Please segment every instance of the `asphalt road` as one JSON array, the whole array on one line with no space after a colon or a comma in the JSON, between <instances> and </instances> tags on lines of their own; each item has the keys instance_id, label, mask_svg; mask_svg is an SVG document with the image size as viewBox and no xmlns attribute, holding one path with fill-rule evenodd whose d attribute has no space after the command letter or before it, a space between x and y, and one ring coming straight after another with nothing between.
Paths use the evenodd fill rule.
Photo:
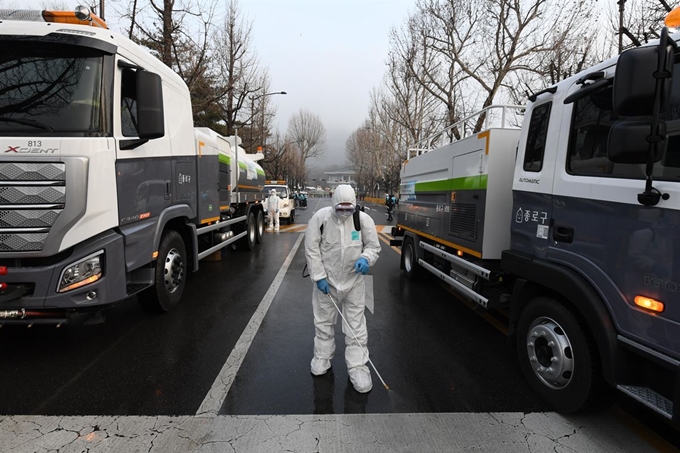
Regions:
<instances>
[{"instance_id":1,"label":"asphalt road","mask_svg":"<svg viewBox=\"0 0 680 453\"><path fill-rule=\"evenodd\" d=\"M545 412L550 409L529 390L521 375L506 341L501 313L481 313L455 299L446 287L433 280L410 282L400 276L398 249L388 246L389 223L382 207L367 211L380 227L382 250L377 264L371 268L374 302L367 316L370 356L391 390L386 392L373 372L374 390L362 396L352 389L344 362L344 339L340 323L336 326L337 352L329 375L314 378L309 371L314 335L311 301L312 281L301 276L305 263L303 245L291 254L315 209L331 204L329 199L310 198L308 210L297 209L296 224L283 226L279 233L267 233L262 244L252 252L227 251L220 262L201 262L199 272L190 276L182 302L173 312L162 315L146 314L133 298L107 310L104 324L62 327L5 327L0 330L0 415L193 415L198 412L237 346L243 355L217 408L219 414L233 415L434 413ZM626 402L623 412L615 395L599 409L605 417L635 417L633 426L649 425L670 442L678 442L677 433L660 425L652 415ZM243 350L244 336L265 299L273 295L268 308Z\"/></svg>"}]
</instances>

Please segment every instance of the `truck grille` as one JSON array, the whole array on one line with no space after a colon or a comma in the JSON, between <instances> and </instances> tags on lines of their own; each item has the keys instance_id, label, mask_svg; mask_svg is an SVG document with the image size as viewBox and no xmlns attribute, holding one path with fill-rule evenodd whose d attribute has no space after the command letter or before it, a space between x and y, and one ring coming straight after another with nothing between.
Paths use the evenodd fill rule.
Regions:
<instances>
[{"instance_id":1,"label":"truck grille","mask_svg":"<svg viewBox=\"0 0 680 453\"><path fill-rule=\"evenodd\" d=\"M476 204L457 203L451 203L450 212L450 234L454 235L458 237L470 240L476 240L477 236L477 208Z\"/></svg>"},{"instance_id":2,"label":"truck grille","mask_svg":"<svg viewBox=\"0 0 680 453\"><path fill-rule=\"evenodd\" d=\"M64 208L66 199L65 174L65 163L23 163L5 162L0 164L0 252L39 251L43 249L50 229L54 224Z\"/></svg>"}]
</instances>

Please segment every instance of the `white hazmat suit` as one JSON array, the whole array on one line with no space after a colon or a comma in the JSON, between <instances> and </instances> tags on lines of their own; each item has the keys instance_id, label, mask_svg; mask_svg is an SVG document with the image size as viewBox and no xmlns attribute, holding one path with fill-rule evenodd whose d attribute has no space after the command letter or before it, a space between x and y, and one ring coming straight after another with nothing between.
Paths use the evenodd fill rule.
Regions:
<instances>
[{"instance_id":1,"label":"white hazmat suit","mask_svg":"<svg viewBox=\"0 0 680 453\"><path fill-rule=\"evenodd\" d=\"M359 212L361 229L356 232L352 215L343 217L334 210L341 204L356 206L356 199L354 191L350 185L339 185L333 195L333 206L320 209L309 221L305 236L305 253L311 278L315 283L325 279L330 287L330 293L341 308L345 317L358 339L358 343L343 323L346 344L345 359L351 381L355 389L362 393L370 391L372 387L370 371L365 364L369 361L362 350L362 346L368 354L367 343L367 331L364 313L365 307L365 290L364 275L355 270L357 261L363 258L368 264L366 270L376 262L381 248L374 222L369 215ZM334 330L338 315L332 302L316 284L313 289L312 300L315 326L314 355L311 364L311 372L315 375L322 375L328 370L335 351Z\"/></svg>"},{"instance_id":2,"label":"white hazmat suit","mask_svg":"<svg viewBox=\"0 0 680 453\"><path fill-rule=\"evenodd\" d=\"M279 231L279 201L280 199L277 195L275 189L271 189L269 198L267 200L267 208L269 215L269 230L273 227L275 231Z\"/></svg>"}]
</instances>

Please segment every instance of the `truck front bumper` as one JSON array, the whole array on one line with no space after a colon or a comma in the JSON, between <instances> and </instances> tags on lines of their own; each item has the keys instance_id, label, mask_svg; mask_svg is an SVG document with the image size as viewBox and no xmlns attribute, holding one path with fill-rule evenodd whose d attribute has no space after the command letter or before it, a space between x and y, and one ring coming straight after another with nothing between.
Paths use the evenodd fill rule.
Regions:
<instances>
[{"instance_id":1,"label":"truck front bumper","mask_svg":"<svg viewBox=\"0 0 680 453\"><path fill-rule=\"evenodd\" d=\"M75 246L71 249L49 258L31 258L11 259L0 255L0 265L6 266L6 275L0 275L0 282L7 285L6 289L0 291L0 324L9 323L25 323L34 318L43 322L53 319L62 319L77 311L90 311L123 299L127 297L123 237L114 231L110 230ZM97 281L66 292L58 292L60 279L64 270L80 260L101 251L102 277Z\"/></svg>"}]
</instances>

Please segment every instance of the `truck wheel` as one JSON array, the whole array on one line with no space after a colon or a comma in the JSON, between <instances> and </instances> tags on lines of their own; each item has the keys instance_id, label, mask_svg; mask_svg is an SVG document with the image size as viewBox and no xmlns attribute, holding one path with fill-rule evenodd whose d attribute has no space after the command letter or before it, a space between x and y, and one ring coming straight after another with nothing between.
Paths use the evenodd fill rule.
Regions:
<instances>
[{"instance_id":1,"label":"truck wheel","mask_svg":"<svg viewBox=\"0 0 680 453\"><path fill-rule=\"evenodd\" d=\"M288 222L289 225L294 223L295 219L295 211L293 210L291 210Z\"/></svg>"},{"instance_id":2,"label":"truck wheel","mask_svg":"<svg viewBox=\"0 0 680 453\"><path fill-rule=\"evenodd\" d=\"M414 280L418 277L421 268L417 261L418 260L413 239L408 237L404 240L404 244L402 250L402 255L404 274L406 278L410 280Z\"/></svg>"},{"instance_id":3,"label":"truck wheel","mask_svg":"<svg viewBox=\"0 0 680 453\"><path fill-rule=\"evenodd\" d=\"M245 230L247 232L246 236L239 240L239 244L238 248L241 250L252 251L255 247L257 240L257 227L256 220L254 212L249 212L246 223Z\"/></svg>"},{"instance_id":4,"label":"truck wheel","mask_svg":"<svg viewBox=\"0 0 680 453\"><path fill-rule=\"evenodd\" d=\"M158 313L169 312L180 300L186 283L186 257L185 246L182 238L178 232L170 230L164 233L160 243L159 254L155 264L154 285L141 293L138 298L141 304L145 310Z\"/></svg>"},{"instance_id":5,"label":"truck wheel","mask_svg":"<svg viewBox=\"0 0 680 453\"><path fill-rule=\"evenodd\" d=\"M572 413L587 407L592 400L600 383L600 371L596 361L596 350L579 320L569 309L554 299L547 297L538 297L530 302L521 313L518 324L516 345L521 369L525 378L535 392L559 413Z\"/></svg>"},{"instance_id":6,"label":"truck wheel","mask_svg":"<svg viewBox=\"0 0 680 453\"><path fill-rule=\"evenodd\" d=\"M265 226L264 215L262 210L259 210L256 217L257 219L257 226L256 230L257 234L257 243L262 243L264 235Z\"/></svg>"}]
</instances>

